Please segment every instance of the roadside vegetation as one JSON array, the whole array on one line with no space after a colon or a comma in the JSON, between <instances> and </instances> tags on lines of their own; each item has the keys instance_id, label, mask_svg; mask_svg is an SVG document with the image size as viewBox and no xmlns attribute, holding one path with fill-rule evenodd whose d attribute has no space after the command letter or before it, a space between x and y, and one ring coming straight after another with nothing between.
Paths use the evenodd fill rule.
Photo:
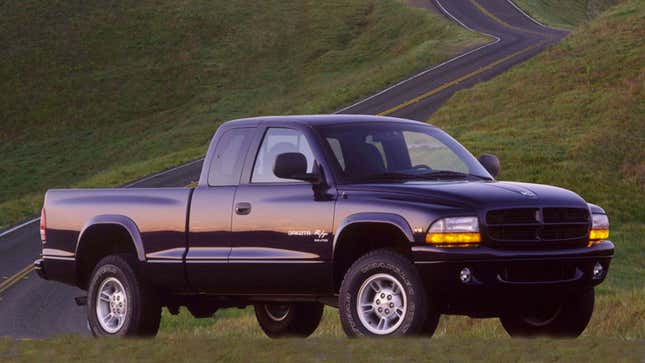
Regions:
<instances>
[{"instance_id":1,"label":"roadside vegetation","mask_svg":"<svg viewBox=\"0 0 645 363\"><path fill-rule=\"evenodd\" d=\"M551 26L571 29L580 24L590 21L612 5L617 4L621 0L522 0L512 0L519 6L537 20Z\"/></svg>"},{"instance_id":2,"label":"roadside vegetation","mask_svg":"<svg viewBox=\"0 0 645 363\"><path fill-rule=\"evenodd\" d=\"M497 154L503 163L500 179L553 184L577 191L589 201L604 206L611 218L611 238L617 246L617 255L611 267L608 281L598 289L595 314L583 337L575 341L531 340L510 340L496 319L481 320L458 317L443 317L434 339L378 340L344 340L337 311L327 308L320 327L311 339L271 341L264 338L251 309L241 310L229 309L217 313L214 319L195 320L184 310L178 317L165 313L159 337L153 341L121 340L60 337L43 341L0 341L0 361L32 361L47 351L58 360L117 361L125 357L139 361L286 361L384 361L582 361L597 360L621 362L642 361L645 351L642 342L645 338L645 286L642 281L645 265L645 192L645 145L643 89L645 82L644 63L645 7L640 0L625 0L589 23L585 21L568 38L535 58L490 81L460 92L430 120L456 137L475 154L487 152ZM107 180L116 183L150 170L193 157L192 151L170 151L163 162L144 161L115 169ZM216 124L209 115L217 110L206 109L194 120L209 119L204 123L184 121L179 129L169 128L163 135L188 140L182 130L194 128L210 133ZM303 112L317 110L298 103L285 105L265 104L255 99L248 104L268 110ZM337 95L335 101L317 103L322 111L350 100ZM349 75L339 68L330 79ZM191 141L206 142L206 135ZM222 107L236 102L232 96ZM85 180L98 180L96 176L87 176ZM389 4L402 11L401 5ZM203 145L194 149L202 153Z\"/></svg>"},{"instance_id":3,"label":"roadside vegetation","mask_svg":"<svg viewBox=\"0 0 645 363\"><path fill-rule=\"evenodd\" d=\"M0 156L0 228L38 214L46 188L78 186L113 186L202 156L213 133L222 120L255 115L331 112L420 69L440 62L465 49L488 40L465 30L437 14L394 0L281 0L251 1L247 0L117 1L54 2L41 0L3 1L0 28Z\"/></svg>"},{"instance_id":4,"label":"roadside vegetation","mask_svg":"<svg viewBox=\"0 0 645 363\"><path fill-rule=\"evenodd\" d=\"M645 31L645 6L637 0L629 0L609 10L598 18L580 27L570 36L548 51L492 80L456 94L429 122L441 127L459 140L475 154L492 153L500 157L502 164L501 180L513 180L557 185L580 193L587 200L605 207L611 219L611 238L618 248L607 281L597 289L596 311L584 336L590 338L645 339L645 284L641 281L645 270L645 180L645 139L643 98L645 45L642 41ZM162 324L161 336L172 337L187 333L204 337L261 337L262 333L255 320L253 308L243 310L225 310L217 313L214 321L193 319L186 310L178 316L165 315ZM478 320L464 317L443 316L436 337L469 337L506 338L507 334L497 319ZM336 309L327 308L322 324L314 335L320 337L344 337Z\"/></svg>"},{"instance_id":5,"label":"roadside vegetation","mask_svg":"<svg viewBox=\"0 0 645 363\"><path fill-rule=\"evenodd\" d=\"M573 341L490 339L472 338L404 339L374 340L354 339L312 338L305 340L279 340L257 339L247 337L231 339L183 335L179 337L162 337L151 341L108 339L95 340L91 338L62 337L41 341L26 341L16 344L12 341L0 339L0 358L5 363L42 361L44 351L48 362L122 362L126 361L147 362L335 362L468 362L474 361L507 362L585 362L589 361L640 362L645 352L642 342L626 341L611 339L581 339Z\"/></svg>"},{"instance_id":6,"label":"roadside vegetation","mask_svg":"<svg viewBox=\"0 0 645 363\"><path fill-rule=\"evenodd\" d=\"M490 81L457 94L428 121L441 127L458 139L475 154L490 152L498 155L502 163L501 179L551 184L574 190L582 195L587 201L601 205L609 213L611 224L611 238L616 245L616 255L611 267L608 281L598 289L596 312L585 335L645 339L645 285L642 280L645 268L645 133L643 91L645 84L645 4L637 0L628 0L611 9L596 19L577 28L574 33L557 45L533 59ZM495 332L500 329L483 323L472 324L474 329Z\"/></svg>"}]
</instances>

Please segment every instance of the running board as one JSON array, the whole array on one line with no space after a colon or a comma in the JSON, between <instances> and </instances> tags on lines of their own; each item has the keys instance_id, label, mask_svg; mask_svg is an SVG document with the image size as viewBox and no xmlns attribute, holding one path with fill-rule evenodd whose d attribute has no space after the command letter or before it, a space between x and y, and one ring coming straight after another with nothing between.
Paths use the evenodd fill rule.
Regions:
<instances>
[{"instance_id":1,"label":"running board","mask_svg":"<svg viewBox=\"0 0 645 363\"><path fill-rule=\"evenodd\" d=\"M79 296L81 297L76 297L74 298L75 302L78 306L86 306L87 304L87 296Z\"/></svg>"}]
</instances>

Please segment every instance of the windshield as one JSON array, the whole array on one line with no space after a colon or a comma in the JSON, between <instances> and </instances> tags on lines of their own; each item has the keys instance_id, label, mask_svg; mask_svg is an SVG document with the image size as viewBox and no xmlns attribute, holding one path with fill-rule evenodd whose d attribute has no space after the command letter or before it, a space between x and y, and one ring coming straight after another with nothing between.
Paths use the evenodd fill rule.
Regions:
<instances>
[{"instance_id":1,"label":"windshield","mask_svg":"<svg viewBox=\"0 0 645 363\"><path fill-rule=\"evenodd\" d=\"M443 131L430 126L399 123L355 123L320 127L319 131L326 143L344 183L366 182L380 180L386 181L419 180L470 179L477 180L492 180L491 176L483 167L465 148Z\"/></svg>"}]
</instances>

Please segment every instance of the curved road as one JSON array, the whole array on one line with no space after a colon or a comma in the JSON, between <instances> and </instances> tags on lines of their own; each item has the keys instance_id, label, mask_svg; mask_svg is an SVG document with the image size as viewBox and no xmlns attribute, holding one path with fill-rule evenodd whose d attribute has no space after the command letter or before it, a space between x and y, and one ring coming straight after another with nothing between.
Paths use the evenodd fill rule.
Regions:
<instances>
[{"instance_id":1,"label":"curved road","mask_svg":"<svg viewBox=\"0 0 645 363\"><path fill-rule=\"evenodd\" d=\"M492 39L490 43L467 52L440 65L435 66L339 111L339 113L388 115L424 121L458 90L488 79L529 58L556 42L567 34L563 31L544 27L524 14L510 0L416 0L415 4L436 10L466 28L489 35ZM17 228L12 228L0 234L0 336L23 337L44 337L57 334L72 333L86 334L84 308L75 305L73 297L85 295L81 290L54 282L45 281L38 278L27 268L40 254L40 242L37 219ZM133 187L183 186L198 178L201 167L200 160L145 178L127 185Z\"/></svg>"}]
</instances>

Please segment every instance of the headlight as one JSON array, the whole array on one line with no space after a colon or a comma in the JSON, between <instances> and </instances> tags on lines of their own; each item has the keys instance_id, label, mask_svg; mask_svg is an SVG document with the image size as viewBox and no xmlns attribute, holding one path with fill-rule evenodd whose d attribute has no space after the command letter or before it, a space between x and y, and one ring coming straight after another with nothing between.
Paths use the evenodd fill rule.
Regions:
<instances>
[{"instance_id":1,"label":"headlight","mask_svg":"<svg viewBox=\"0 0 645 363\"><path fill-rule=\"evenodd\" d=\"M604 240L609 237L609 220L606 214L592 214L592 228L590 232L589 239L590 241L595 242Z\"/></svg>"},{"instance_id":2,"label":"headlight","mask_svg":"<svg viewBox=\"0 0 645 363\"><path fill-rule=\"evenodd\" d=\"M452 217L438 220L432 224L426 236L426 242L439 247L471 247L479 245L481 238L479 231L478 217Z\"/></svg>"}]
</instances>

